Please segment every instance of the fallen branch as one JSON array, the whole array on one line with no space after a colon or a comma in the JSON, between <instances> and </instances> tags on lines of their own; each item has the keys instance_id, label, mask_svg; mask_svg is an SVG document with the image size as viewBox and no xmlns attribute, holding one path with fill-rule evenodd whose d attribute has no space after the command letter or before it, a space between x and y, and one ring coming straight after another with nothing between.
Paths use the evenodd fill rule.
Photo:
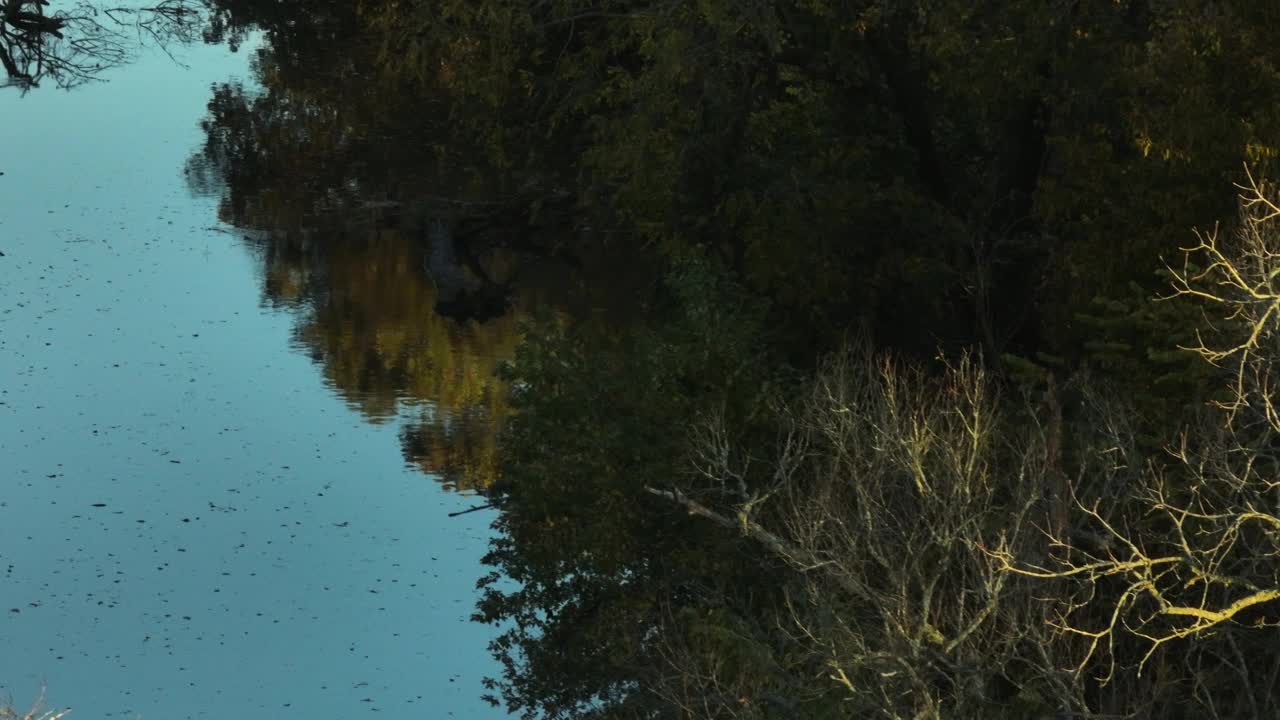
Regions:
<instances>
[{"instance_id":1,"label":"fallen branch","mask_svg":"<svg viewBox=\"0 0 1280 720\"><path fill-rule=\"evenodd\" d=\"M494 508L495 504L489 503L486 504L477 506L465 510L447 513L449 517L455 517L474 512Z\"/></svg>"}]
</instances>

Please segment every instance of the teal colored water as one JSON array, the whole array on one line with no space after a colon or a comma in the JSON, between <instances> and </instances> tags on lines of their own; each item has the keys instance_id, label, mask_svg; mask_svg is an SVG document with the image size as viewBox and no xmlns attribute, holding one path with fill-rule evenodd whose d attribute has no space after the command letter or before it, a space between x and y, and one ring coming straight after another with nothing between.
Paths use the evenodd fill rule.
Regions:
<instances>
[{"instance_id":1,"label":"teal colored water","mask_svg":"<svg viewBox=\"0 0 1280 720\"><path fill-rule=\"evenodd\" d=\"M47 684L50 705L74 708L73 718L342 718L379 711L400 717L488 718L500 715L481 701L481 678L497 670L485 649L490 629L469 623L490 518L485 511L447 518L476 500L451 493L401 457L401 423L368 421L291 341L297 311L263 302L262 263L236 233L216 222L216 199L190 195L181 167L203 138L198 126L214 83L248 75L248 52L196 46L180 52L187 69L156 53L76 90L0 91L0 113L7 140L0 148L0 414L0 686L21 706Z\"/></svg>"}]
</instances>

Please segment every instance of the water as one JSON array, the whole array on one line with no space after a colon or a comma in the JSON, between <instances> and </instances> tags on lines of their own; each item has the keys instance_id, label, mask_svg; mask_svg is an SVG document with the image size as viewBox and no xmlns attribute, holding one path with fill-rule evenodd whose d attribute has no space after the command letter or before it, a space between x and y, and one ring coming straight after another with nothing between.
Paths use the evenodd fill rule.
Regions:
<instances>
[{"instance_id":1,"label":"water","mask_svg":"<svg viewBox=\"0 0 1280 720\"><path fill-rule=\"evenodd\" d=\"M441 403L401 385L373 412L334 371L334 353L307 341L324 322L323 309L272 300L271 267L260 247L217 222L216 199L191 195L181 166L203 139L199 126L213 83L248 75L247 54L200 46L181 51L187 70L156 54L110 74L110 82L61 91L0 92L7 141L0 149L0 415L0 683L21 706L47 684L51 705L76 709L72 717L188 718L213 717L340 718L379 710L402 717L488 718L501 716L481 701L481 677L498 672L485 647L492 630L469 622L490 518L486 512L446 517L478 501L442 488L411 440L424 424L441 421ZM465 353L481 352L495 343L474 342Z\"/></svg>"}]
</instances>

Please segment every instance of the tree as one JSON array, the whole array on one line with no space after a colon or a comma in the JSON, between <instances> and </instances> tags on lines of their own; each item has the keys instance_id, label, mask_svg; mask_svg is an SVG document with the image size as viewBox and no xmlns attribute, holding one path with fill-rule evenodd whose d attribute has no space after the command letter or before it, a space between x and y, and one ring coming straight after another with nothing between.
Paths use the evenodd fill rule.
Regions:
<instances>
[{"instance_id":1,"label":"tree","mask_svg":"<svg viewBox=\"0 0 1280 720\"><path fill-rule=\"evenodd\" d=\"M196 40L204 16L195 0L164 0L151 7L104 7L96 3L78 2L64 10L48 11L49 0L4 0L0 5L0 65L4 70L9 84L24 89L35 88L48 79L61 88L70 88L99 78L104 71L127 63L140 44L151 43L166 50L172 44Z\"/></svg>"},{"instance_id":2,"label":"tree","mask_svg":"<svg viewBox=\"0 0 1280 720\"><path fill-rule=\"evenodd\" d=\"M314 361L327 384L369 423L383 423L405 418L400 445L406 459L450 489L482 492L495 481L498 437L509 411L505 383L495 375L499 363L515 354L521 324L541 298L521 289L509 314L486 323L453 321L436 313L437 291L424 270L423 249L411 224L370 210L363 216L348 214L321 227L271 226L257 230L249 248L261 265L263 303L293 311L293 343Z\"/></svg>"},{"instance_id":3,"label":"tree","mask_svg":"<svg viewBox=\"0 0 1280 720\"><path fill-rule=\"evenodd\" d=\"M1093 468L1099 476L1078 489L1075 502L1080 522L1100 541L1090 546L1068 537L1055 537L1057 551L1047 563L1029 562L1004 546L994 553L1009 574L1049 581L1068 580L1071 590L1061 603L1054 624L1063 633L1084 639L1076 671L1093 670L1105 681L1124 671L1188 685L1204 717L1267 717L1280 711L1280 686L1276 682L1269 629L1280 623L1276 602L1280 600L1280 514L1277 500L1275 439L1280 423L1274 401L1280 296L1274 280L1280 272L1280 207L1271 189L1248 174L1241 191L1241 218L1235 238L1220 241L1218 229L1197 233L1199 243L1185 250L1185 262L1171 269L1174 298L1202 299L1215 308L1212 331L1189 348L1220 372L1226 391L1215 402L1222 425L1194 424L1170 443L1167 459L1136 464L1120 447L1108 448L1111 457ZM1128 494L1123 502L1097 494L1104 483L1114 486L1119 475Z\"/></svg>"},{"instance_id":4,"label":"tree","mask_svg":"<svg viewBox=\"0 0 1280 720\"><path fill-rule=\"evenodd\" d=\"M738 551L743 541L678 516L652 511L662 504L643 489L682 474L687 419L716 406L752 437L762 430L758 390L778 377L755 355L761 308L711 263L691 260L641 301L649 307L645 319L621 333L597 321L543 322L530 327L508 373L514 411L503 437L501 476L490 497L501 511L487 561L496 571L486 579L477 618L502 628L492 648L505 670L490 683L495 699L526 718L678 717L653 688L669 672L665 658L691 623L713 632L725 618L756 624L779 599L770 570ZM781 682L786 677L754 665L748 672Z\"/></svg>"},{"instance_id":5,"label":"tree","mask_svg":"<svg viewBox=\"0 0 1280 720\"><path fill-rule=\"evenodd\" d=\"M940 342L961 345L980 337L989 355L1044 352L1084 363L1075 313L1095 299L1128 295L1131 281L1153 290L1149 272L1170 233L1208 222L1230 210L1230 194L1206 192L1249 155L1269 151L1280 79L1269 31L1278 21L1273 9L1254 3L1153 3L1137 0L1105 4L1017 2L841 3L509 3L493 0L480 3L402 3L370 11L388 56L449 89L448 108L471 121L477 143L522 178L566 185L612 243L649 242L676 254L691 247L712 247L755 289L772 297L779 320L796 328L797 342L832 348L843 327L863 322L879 342L926 356Z\"/></svg>"},{"instance_id":6,"label":"tree","mask_svg":"<svg viewBox=\"0 0 1280 720\"><path fill-rule=\"evenodd\" d=\"M1241 159L1266 169L1280 124L1279 19L1272 4L1238 1L988 2L512 2L508 0L324 3L302 23L303 4L219 1L221 34L232 41L255 22L268 40L257 65L264 90L217 89L204 150L191 164L194 183L223 192L222 217L243 226L313 228L344 212L446 205L505 239L647 259L632 303L648 317L620 329L599 318L532 323L508 375L515 411L504 431L491 498L501 511L478 618L507 628L492 649L505 666L491 689L526 717L842 717L850 713L960 717L1268 715L1275 692L1257 665L1268 650L1234 623L1267 609L1269 601L1225 612L1269 583L1255 552L1271 552L1264 518L1231 524L1267 497L1244 479L1270 463L1269 419L1238 407L1230 433L1193 429L1172 457L1158 452L1171 419L1221 394L1220 373L1167 342L1194 342L1197 314L1231 302L1189 290L1216 276L1233 292L1270 287L1228 245L1207 247L1242 263L1237 285L1221 262L1169 272L1189 303L1152 304L1167 238L1231 213ZM402 356L352 351L367 344L326 326L307 335L349 387L396 384ZM1240 329L1217 316L1201 336L1211 360L1258 355L1217 343ZM446 456L434 428L403 439L414 458ZM1248 388L1254 410L1270 378L1250 369L1228 388ZM838 352L857 329L887 362ZM374 316L381 290L365 278L357 316ZM1144 572L1172 607L1203 613L1165 613L1149 589L1132 589ZM416 295L408 324L430 324ZM1224 223L1224 239L1251 223Z\"/></svg>"},{"instance_id":7,"label":"tree","mask_svg":"<svg viewBox=\"0 0 1280 720\"><path fill-rule=\"evenodd\" d=\"M693 444L697 468L710 492L697 499L678 487L650 487L650 492L756 542L761 553L785 564L793 580L779 624L790 631L770 644L772 655L808 657L796 670L815 693L825 689L832 717L937 718L1025 717L1086 707L1082 697L1055 670L1057 651L1041 621L1042 606L1026 579L1010 575L980 549L996 542L1024 553L1044 551L1034 526L1052 511L1056 459L1050 451L1049 428L1009 417L1011 407L975 356L966 356L934 370L908 367L855 348L830 358L808 391L782 410L788 430L772 457L773 482L755 491L742 481L743 471L761 455L743 445L713 416ZM688 671L680 680L691 683L699 675Z\"/></svg>"},{"instance_id":8,"label":"tree","mask_svg":"<svg viewBox=\"0 0 1280 720\"><path fill-rule=\"evenodd\" d=\"M20 714L14 707L11 701L0 704L0 719L9 720L60 720L70 713L70 709L60 711L44 709L45 697L45 688L42 687L39 694L28 710Z\"/></svg>"},{"instance_id":9,"label":"tree","mask_svg":"<svg viewBox=\"0 0 1280 720\"><path fill-rule=\"evenodd\" d=\"M1246 173L1239 230L1230 243L1207 231L1171 274L1174 300L1203 300L1215 307L1211 328L1191 350L1217 368L1227 391L1214 400L1216 410L1183 429L1165 427L1173 438L1164 457L1143 457L1125 412L1103 393L1082 393L1092 407L1076 425L1065 425L1057 401L1019 411L970 357L932 374L842 354L823 370L809 395L786 412L790 430L770 455L775 481L761 488L743 482L743 470L761 457L713 417L693 442L694 462L705 480L701 497L677 484L648 487L649 492L754 542L763 557L784 560L807 591L787 604L794 637L756 635L766 657L794 656L793 642L821 660L828 680L845 694L849 717L1083 717L1272 717L1280 707L1272 644L1280 593L1275 437L1280 425L1273 398L1280 308L1280 200ZM732 718L712 653L684 652L671 697L697 697ZM1078 452L1064 458L1065 433Z\"/></svg>"}]
</instances>

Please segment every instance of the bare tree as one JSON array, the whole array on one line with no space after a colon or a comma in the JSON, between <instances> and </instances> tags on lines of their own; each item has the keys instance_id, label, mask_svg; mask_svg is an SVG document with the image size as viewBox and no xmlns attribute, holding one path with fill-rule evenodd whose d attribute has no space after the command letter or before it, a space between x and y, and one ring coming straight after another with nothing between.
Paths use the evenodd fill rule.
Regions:
<instances>
[{"instance_id":1,"label":"bare tree","mask_svg":"<svg viewBox=\"0 0 1280 720\"><path fill-rule=\"evenodd\" d=\"M1172 277L1171 301L1194 299L1206 307L1208 323L1191 350L1220 371L1224 387L1198 419L1165 429L1170 440L1163 455L1140 457L1132 419L1114 398L1073 381L1076 423L1067 428L1055 386L1039 405L1004 396L972 355L932 372L849 351L830 360L805 399L779 411L786 429L761 473L759 452L746 453L720 418L711 418L692 439L692 478L649 492L754 541L792 571L779 624L787 638L770 640L784 657L801 647L843 697L849 717L920 718L1280 717L1280 654L1274 650L1280 620L1280 413L1276 398L1280 348L1280 198L1246 171L1235 232L1223 241L1218 231L1199 233ZM725 672L722 653L674 643L668 655L674 673L660 690L687 717L756 717L739 701L751 679Z\"/></svg>"},{"instance_id":2,"label":"bare tree","mask_svg":"<svg viewBox=\"0 0 1280 720\"><path fill-rule=\"evenodd\" d=\"M103 71L127 63L140 46L155 45L167 53L173 44L199 40L203 14L196 0L162 0L156 5L144 7L109 7L87 2L77 2L64 9L51 9L49 0L0 0L0 63L10 84L26 90L47 81L63 88L69 88L99 78Z\"/></svg>"},{"instance_id":3,"label":"bare tree","mask_svg":"<svg viewBox=\"0 0 1280 720\"><path fill-rule=\"evenodd\" d=\"M1227 243L1220 240L1218 230L1197 233L1198 244L1185 250L1182 265L1170 269L1174 284L1170 299L1194 298L1217 310L1212 324L1191 350L1222 371L1226 388L1214 402L1219 412L1217 425L1203 422L1181 432L1168 447L1168 457L1128 473L1128 497L1110 498L1081 489L1075 496L1075 525L1089 529L1099 542L1082 544L1076 537L1055 536L1053 555L1042 563L1004 545L990 552L1010 575L1052 582L1070 590L1057 605L1051 625L1060 634L1082 640L1073 672L1092 672L1097 683L1113 683L1119 674L1156 675L1192 688L1203 717L1275 717L1280 711L1280 656L1272 650L1280 620L1280 480L1275 441L1280 424L1275 395L1280 344L1280 208L1272 192L1246 170L1247 181L1241 187L1239 229ZM1111 474L1120 465L1100 463L1094 476Z\"/></svg>"},{"instance_id":4,"label":"bare tree","mask_svg":"<svg viewBox=\"0 0 1280 720\"><path fill-rule=\"evenodd\" d=\"M69 709L58 711L44 709L46 689L42 686L38 696L28 710L20 713L14 706L11 700L0 704L0 720L60 720L70 713Z\"/></svg>"},{"instance_id":5,"label":"bare tree","mask_svg":"<svg viewBox=\"0 0 1280 720\"><path fill-rule=\"evenodd\" d=\"M1061 672L1046 620L1049 607L1032 593L1033 585L982 548L994 546L1031 554L1045 542L1036 525L1047 525L1052 481L1049 429L1034 421L1006 422L996 387L975 357L967 355L930 373L851 350L831 359L805 400L785 411L791 429L780 442L767 484L752 490L746 457L717 418L710 420L694 440L701 489L650 488L650 492L682 505L688 511L753 538L800 577L781 622L793 647L806 649L853 718L1029 717L1038 712L1083 712L1085 701L1067 673ZM694 668L686 677L706 677L706 668Z\"/></svg>"}]
</instances>

